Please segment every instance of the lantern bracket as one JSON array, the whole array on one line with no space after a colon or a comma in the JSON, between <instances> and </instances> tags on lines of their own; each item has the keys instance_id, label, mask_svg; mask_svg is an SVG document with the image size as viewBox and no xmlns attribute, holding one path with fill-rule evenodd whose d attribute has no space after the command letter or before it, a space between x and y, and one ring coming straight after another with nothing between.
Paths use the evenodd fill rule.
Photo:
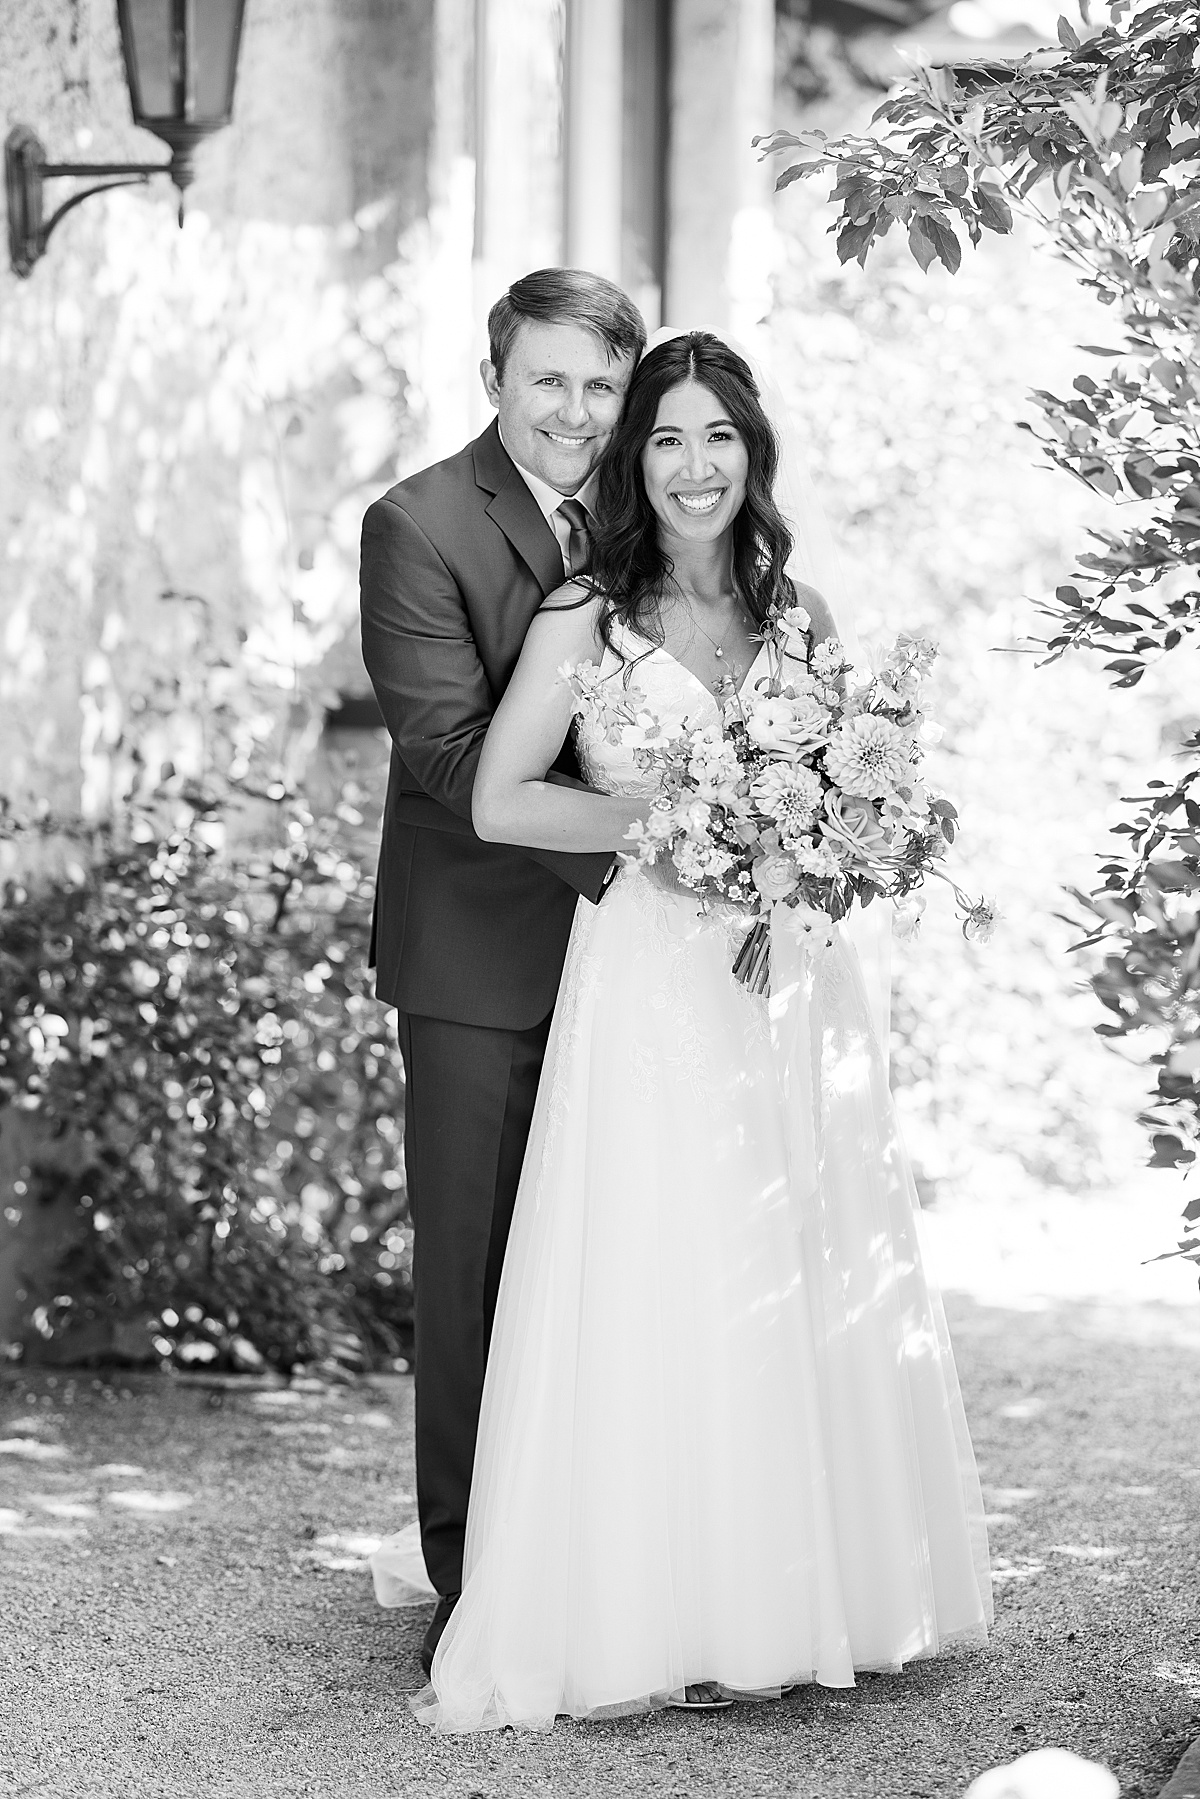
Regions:
<instances>
[{"instance_id":1,"label":"lantern bracket","mask_svg":"<svg viewBox=\"0 0 1200 1799\"><path fill-rule=\"evenodd\" d=\"M5 178L10 259L15 273L26 278L45 251L50 235L61 219L89 197L114 187L145 184L153 174L172 172L172 163L49 163L41 140L27 126L17 125L9 132L5 145ZM43 182L51 178L107 176L108 178L71 195L47 220L43 216Z\"/></svg>"}]
</instances>

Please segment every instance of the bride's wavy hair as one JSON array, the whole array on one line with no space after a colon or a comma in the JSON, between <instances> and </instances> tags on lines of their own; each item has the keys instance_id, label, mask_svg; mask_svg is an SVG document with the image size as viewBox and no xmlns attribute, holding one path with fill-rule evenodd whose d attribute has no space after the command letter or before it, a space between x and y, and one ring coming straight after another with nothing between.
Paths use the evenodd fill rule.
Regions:
<instances>
[{"instance_id":1,"label":"bride's wavy hair","mask_svg":"<svg viewBox=\"0 0 1200 1799\"><path fill-rule=\"evenodd\" d=\"M736 590L758 625L775 602L788 603L793 593L785 568L794 541L772 495L780 449L750 368L744 359L713 333L696 331L666 341L644 355L631 380L623 415L609 442L599 469L590 578L593 588L604 597L598 625L603 642L611 646L612 622L617 619L654 644L664 643L661 612L674 566L659 541L659 522L646 493L641 463L664 394L692 380L710 391L740 434L749 454L745 498L733 524L732 572Z\"/></svg>"}]
</instances>

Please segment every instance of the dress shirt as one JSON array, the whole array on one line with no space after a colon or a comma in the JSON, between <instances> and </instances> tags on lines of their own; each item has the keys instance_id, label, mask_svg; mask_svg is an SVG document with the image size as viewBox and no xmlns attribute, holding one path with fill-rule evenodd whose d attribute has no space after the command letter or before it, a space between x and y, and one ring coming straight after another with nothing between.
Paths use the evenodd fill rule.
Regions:
<instances>
[{"instance_id":1,"label":"dress shirt","mask_svg":"<svg viewBox=\"0 0 1200 1799\"><path fill-rule=\"evenodd\" d=\"M509 455L555 535L562 554L565 578L570 580L571 572L569 553L570 526L568 520L556 510L565 498L573 498L583 505L591 519L597 479L593 472L573 496L564 495L522 466L508 450ZM504 443L503 432L500 440Z\"/></svg>"}]
</instances>

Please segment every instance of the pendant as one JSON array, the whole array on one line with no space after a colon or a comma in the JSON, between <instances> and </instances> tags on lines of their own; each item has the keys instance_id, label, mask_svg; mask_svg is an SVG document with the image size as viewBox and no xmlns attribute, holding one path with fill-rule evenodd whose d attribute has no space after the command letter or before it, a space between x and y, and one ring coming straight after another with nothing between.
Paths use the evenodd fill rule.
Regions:
<instances>
[{"instance_id":1,"label":"pendant","mask_svg":"<svg viewBox=\"0 0 1200 1799\"><path fill-rule=\"evenodd\" d=\"M719 647L715 649L715 655L718 660L724 660L724 653L722 648Z\"/></svg>"}]
</instances>

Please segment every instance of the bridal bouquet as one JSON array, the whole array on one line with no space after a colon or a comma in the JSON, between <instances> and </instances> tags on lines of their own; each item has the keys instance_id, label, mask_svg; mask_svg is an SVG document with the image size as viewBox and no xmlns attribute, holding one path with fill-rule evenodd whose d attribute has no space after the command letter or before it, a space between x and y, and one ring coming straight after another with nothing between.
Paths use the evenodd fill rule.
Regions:
<instances>
[{"instance_id":1,"label":"bridal bouquet","mask_svg":"<svg viewBox=\"0 0 1200 1799\"><path fill-rule=\"evenodd\" d=\"M768 674L726 700L722 725L668 727L651 713L636 690L602 680L591 662L564 670L582 711L633 754L634 761L661 789L646 824L633 828L637 857L645 865L669 855L680 881L708 906L734 906L749 916L751 927L734 963L734 974L755 991L765 991L769 981L769 919L778 904L835 920L881 896L899 900L898 925L910 935L924 902L915 892L930 873L948 879L937 866L956 834L955 807L926 788L919 772L925 748L942 734L921 710L921 689L937 653L929 641L903 634L859 674L836 638L811 646L811 618L799 604L773 612L762 630L768 649ZM984 901L972 903L952 881L966 936L983 941L991 934L995 911Z\"/></svg>"}]
</instances>

